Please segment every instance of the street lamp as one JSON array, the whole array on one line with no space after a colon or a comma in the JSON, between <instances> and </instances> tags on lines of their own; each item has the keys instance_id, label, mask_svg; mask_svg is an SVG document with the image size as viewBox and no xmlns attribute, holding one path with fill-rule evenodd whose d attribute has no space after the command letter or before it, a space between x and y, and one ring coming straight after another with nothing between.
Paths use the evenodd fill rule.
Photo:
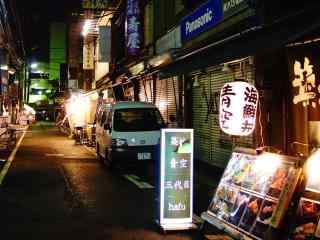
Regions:
<instances>
[{"instance_id":1,"label":"street lamp","mask_svg":"<svg viewBox=\"0 0 320 240\"><path fill-rule=\"evenodd\" d=\"M37 63L31 63L30 67L32 68L30 69L35 69L39 66L38 65Z\"/></svg>"}]
</instances>

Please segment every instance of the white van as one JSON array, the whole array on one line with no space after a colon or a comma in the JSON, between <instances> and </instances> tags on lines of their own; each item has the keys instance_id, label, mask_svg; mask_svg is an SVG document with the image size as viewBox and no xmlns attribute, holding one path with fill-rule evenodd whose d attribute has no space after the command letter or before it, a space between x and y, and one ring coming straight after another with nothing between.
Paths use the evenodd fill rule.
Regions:
<instances>
[{"instance_id":1,"label":"white van","mask_svg":"<svg viewBox=\"0 0 320 240\"><path fill-rule=\"evenodd\" d=\"M156 149L158 144L160 143L160 129L166 126L165 125L162 117L156 106L150 103L142 102L135 102L130 101L126 102L118 102L114 104L103 104L98 110L96 128L96 149L98 158L103 159L109 167L113 167L115 165L133 165L139 162L154 160L157 153Z\"/></svg>"}]
</instances>

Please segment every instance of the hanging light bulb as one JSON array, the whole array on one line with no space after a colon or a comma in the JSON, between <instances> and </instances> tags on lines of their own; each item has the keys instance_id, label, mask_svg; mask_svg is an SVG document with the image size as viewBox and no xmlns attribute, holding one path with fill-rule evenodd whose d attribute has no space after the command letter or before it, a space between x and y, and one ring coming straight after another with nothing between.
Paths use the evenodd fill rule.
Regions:
<instances>
[{"instance_id":1,"label":"hanging light bulb","mask_svg":"<svg viewBox=\"0 0 320 240\"><path fill-rule=\"evenodd\" d=\"M224 63L222 68L221 71L224 72L231 72L232 70L229 65L228 63Z\"/></svg>"},{"instance_id":2,"label":"hanging light bulb","mask_svg":"<svg viewBox=\"0 0 320 240\"><path fill-rule=\"evenodd\" d=\"M195 88L200 86L200 84L198 80L198 75L195 75L194 78L193 87Z\"/></svg>"}]
</instances>

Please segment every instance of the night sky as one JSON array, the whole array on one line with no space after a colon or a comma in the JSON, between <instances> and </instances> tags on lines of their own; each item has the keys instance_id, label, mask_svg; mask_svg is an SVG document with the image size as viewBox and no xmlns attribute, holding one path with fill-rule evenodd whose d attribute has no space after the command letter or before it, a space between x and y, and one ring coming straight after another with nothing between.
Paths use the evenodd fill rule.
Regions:
<instances>
[{"instance_id":1,"label":"night sky","mask_svg":"<svg viewBox=\"0 0 320 240\"><path fill-rule=\"evenodd\" d=\"M22 31L24 39L24 43L27 56L31 56L38 60L48 60L49 30L50 22L55 21L66 21L66 17L77 10L81 4L81 0L17 0L17 6L19 15L20 15Z\"/></svg>"}]
</instances>

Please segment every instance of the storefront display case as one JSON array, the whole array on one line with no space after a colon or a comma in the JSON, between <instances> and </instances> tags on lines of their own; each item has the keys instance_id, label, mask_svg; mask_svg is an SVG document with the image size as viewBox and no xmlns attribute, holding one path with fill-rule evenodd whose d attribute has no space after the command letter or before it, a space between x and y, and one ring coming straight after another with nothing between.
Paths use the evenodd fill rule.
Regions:
<instances>
[{"instance_id":1,"label":"storefront display case","mask_svg":"<svg viewBox=\"0 0 320 240\"><path fill-rule=\"evenodd\" d=\"M254 149L238 149L234 150L207 211L201 215L204 221L213 225L217 228L226 232L236 239L266 239L265 235L270 227L275 228L281 227L280 226L301 175L302 169L296 166L298 159L288 156L265 152L258 154Z\"/></svg>"},{"instance_id":2,"label":"storefront display case","mask_svg":"<svg viewBox=\"0 0 320 240\"><path fill-rule=\"evenodd\" d=\"M294 223L291 228L289 240L313 240L320 239L320 149L313 152L307 160L305 164L304 169L302 189L300 189L300 198L297 205L295 214L294 218Z\"/></svg>"}]
</instances>

